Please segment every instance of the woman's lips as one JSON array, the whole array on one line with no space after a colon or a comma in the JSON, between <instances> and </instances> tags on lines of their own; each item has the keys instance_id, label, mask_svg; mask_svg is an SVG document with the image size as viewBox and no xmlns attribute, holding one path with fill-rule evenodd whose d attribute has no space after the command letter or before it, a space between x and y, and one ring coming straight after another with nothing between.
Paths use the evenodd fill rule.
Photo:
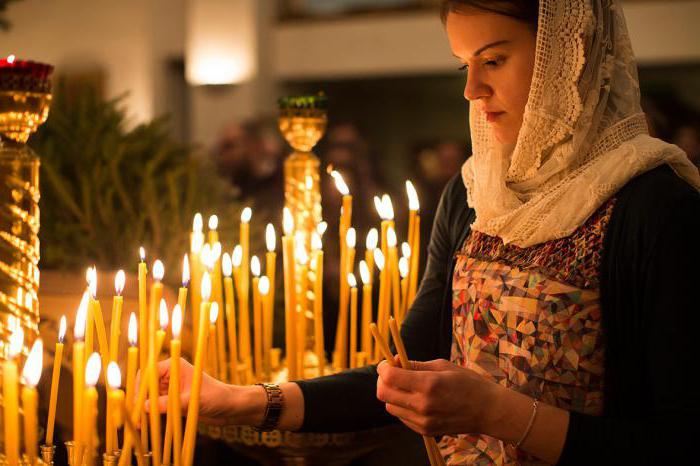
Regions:
<instances>
[{"instance_id":1,"label":"woman's lips","mask_svg":"<svg viewBox=\"0 0 700 466\"><path fill-rule=\"evenodd\" d=\"M506 112L487 112L489 111L485 112L486 118L488 122L494 122L501 116Z\"/></svg>"}]
</instances>

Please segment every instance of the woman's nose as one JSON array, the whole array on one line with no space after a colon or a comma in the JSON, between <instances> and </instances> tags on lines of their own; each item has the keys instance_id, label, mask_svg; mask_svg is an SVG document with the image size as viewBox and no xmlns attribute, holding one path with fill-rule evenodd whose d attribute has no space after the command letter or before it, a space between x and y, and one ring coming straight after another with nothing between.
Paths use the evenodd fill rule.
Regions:
<instances>
[{"instance_id":1,"label":"woman's nose","mask_svg":"<svg viewBox=\"0 0 700 466\"><path fill-rule=\"evenodd\" d=\"M476 69L472 68L468 73L464 91L464 96L467 101L474 101L491 95L491 90L487 83L486 84Z\"/></svg>"}]
</instances>

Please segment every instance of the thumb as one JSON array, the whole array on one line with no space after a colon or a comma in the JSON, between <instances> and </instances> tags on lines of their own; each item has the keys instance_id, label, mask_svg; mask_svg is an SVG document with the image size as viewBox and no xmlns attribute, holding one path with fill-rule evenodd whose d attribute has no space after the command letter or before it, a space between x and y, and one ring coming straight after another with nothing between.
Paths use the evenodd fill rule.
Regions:
<instances>
[{"instance_id":1,"label":"thumb","mask_svg":"<svg viewBox=\"0 0 700 466\"><path fill-rule=\"evenodd\" d=\"M411 369L417 371L440 371L451 370L454 366L454 364L444 359L436 359L438 360L424 361L411 361Z\"/></svg>"}]
</instances>

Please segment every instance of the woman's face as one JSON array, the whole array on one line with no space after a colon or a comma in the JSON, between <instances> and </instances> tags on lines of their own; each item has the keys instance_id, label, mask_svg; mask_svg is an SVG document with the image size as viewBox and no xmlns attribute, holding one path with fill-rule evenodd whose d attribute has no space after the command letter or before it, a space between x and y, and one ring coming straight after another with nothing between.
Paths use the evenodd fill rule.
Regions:
<instances>
[{"instance_id":1,"label":"woman's face","mask_svg":"<svg viewBox=\"0 0 700 466\"><path fill-rule=\"evenodd\" d=\"M484 111L497 139L503 144L511 144L516 142L523 119L524 110L527 102L534 65L536 35L531 26L521 21L505 16L476 9L466 8L462 11L449 13L446 22L446 29L452 51L462 64L460 68L467 71L467 80L463 96L474 105L480 106Z\"/></svg>"}]
</instances>

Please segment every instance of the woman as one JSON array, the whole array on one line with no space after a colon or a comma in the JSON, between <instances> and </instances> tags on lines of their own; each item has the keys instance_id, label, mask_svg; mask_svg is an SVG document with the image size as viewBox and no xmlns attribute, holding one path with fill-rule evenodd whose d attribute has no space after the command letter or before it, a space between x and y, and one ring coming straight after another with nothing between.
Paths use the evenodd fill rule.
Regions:
<instances>
[{"instance_id":1,"label":"woman","mask_svg":"<svg viewBox=\"0 0 700 466\"><path fill-rule=\"evenodd\" d=\"M691 332L700 325L694 294L700 260L696 239L700 231L700 175L681 150L647 135L633 56L620 6L612 0L561 0L519 1L456 0L443 2L443 16L452 52L468 71L464 97L470 101L470 124L474 153L442 195L429 247L427 269L416 300L401 330L414 366L409 370L391 367L385 363L314 380L282 384L284 403L279 420L266 411L271 388L228 386L207 378L202 391L201 416L213 421L312 431L352 430L385 424L397 419L420 434L442 436L440 447L449 464L670 464L688 454L700 407L695 391ZM183 404L187 403L190 368L183 362ZM167 362L159 369L167 379Z\"/></svg>"}]
</instances>

